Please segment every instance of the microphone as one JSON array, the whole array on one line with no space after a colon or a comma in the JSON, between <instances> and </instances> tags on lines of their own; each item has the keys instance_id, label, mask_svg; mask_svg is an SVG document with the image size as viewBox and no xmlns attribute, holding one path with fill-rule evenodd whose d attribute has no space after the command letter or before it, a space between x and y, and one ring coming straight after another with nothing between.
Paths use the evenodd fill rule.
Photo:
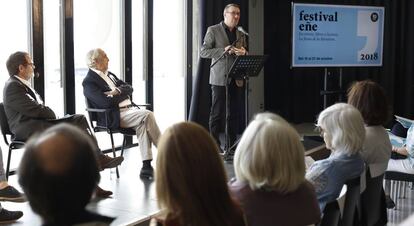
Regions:
<instances>
[{"instance_id":1,"label":"microphone","mask_svg":"<svg viewBox=\"0 0 414 226\"><path fill-rule=\"evenodd\" d=\"M245 35L249 36L249 34L241 27L243 26L239 26L238 25L237 30L241 32Z\"/></svg>"},{"instance_id":2,"label":"microphone","mask_svg":"<svg viewBox=\"0 0 414 226\"><path fill-rule=\"evenodd\" d=\"M35 72L34 75L35 78L39 78L40 77L40 73L39 72Z\"/></svg>"}]
</instances>

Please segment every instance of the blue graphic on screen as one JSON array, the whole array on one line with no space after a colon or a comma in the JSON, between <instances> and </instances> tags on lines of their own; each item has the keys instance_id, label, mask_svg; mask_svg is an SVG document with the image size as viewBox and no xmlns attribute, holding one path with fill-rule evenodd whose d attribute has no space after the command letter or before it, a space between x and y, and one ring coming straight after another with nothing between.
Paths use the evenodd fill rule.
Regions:
<instances>
[{"instance_id":1,"label":"blue graphic on screen","mask_svg":"<svg viewBox=\"0 0 414 226\"><path fill-rule=\"evenodd\" d=\"M384 7L348 6L329 5L311 4L293 4L293 17L292 67L348 66L382 66L383 29Z\"/></svg>"}]
</instances>

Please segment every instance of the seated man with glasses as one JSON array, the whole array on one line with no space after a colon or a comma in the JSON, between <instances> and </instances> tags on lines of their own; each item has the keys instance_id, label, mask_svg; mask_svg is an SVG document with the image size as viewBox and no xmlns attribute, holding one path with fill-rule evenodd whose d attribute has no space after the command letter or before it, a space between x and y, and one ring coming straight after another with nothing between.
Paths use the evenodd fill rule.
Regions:
<instances>
[{"instance_id":1,"label":"seated man with glasses","mask_svg":"<svg viewBox=\"0 0 414 226\"><path fill-rule=\"evenodd\" d=\"M8 72L10 77L6 83L3 92L4 109L7 117L10 129L14 136L13 139L25 141L34 133L41 132L56 124L64 122L74 125L86 131L95 143L95 149L98 153L98 157L101 169L117 167L123 161L123 157L112 158L101 153L94 136L85 117L77 114L68 116L57 120L55 114L49 107L45 106L41 97L31 86L30 80L34 74L34 64L29 54L25 52L16 52L10 55L6 63ZM102 197L107 197L113 193L97 187L96 195Z\"/></svg>"}]
</instances>

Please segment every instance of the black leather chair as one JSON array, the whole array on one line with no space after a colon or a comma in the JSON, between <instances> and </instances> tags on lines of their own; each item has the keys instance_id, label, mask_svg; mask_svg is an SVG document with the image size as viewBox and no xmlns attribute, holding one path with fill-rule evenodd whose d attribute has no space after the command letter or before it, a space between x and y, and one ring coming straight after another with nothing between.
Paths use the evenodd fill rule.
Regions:
<instances>
[{"instance_id":1,"label":"black leather chair","mask_svg":"<svg viewBox=\"0 0 414 226\"><path fill-rule=\"evenodd\" d=\"M348 186L344 185L340 194L339 197L335 200L331 202L327 203L323 211L323 216L321 222L318 226L338 226L341 218L340 204L341 206L344 202L345 204L345 199L347 191L347 187Z\"/></svg>"},{"instance_id":2,"label":"black leather chair","mask_svg":"<svg viewBox=\"0 0 414 226\"><path fill-rule=\"evenodd\" d=\"M121 149L121 156L123 156L124 149L126 144L126 138L129 136L134 136L136 135L136 131L134 129L130 128L122 128L112 129L108 127L108 123L105 125L97 125L98 113L104 113L106 118L108 119L109 117L109 113L112 109L105 109L93 108L89 107L91 106L88 99L86 99L86 110L88 113L90 123L92 128L93 128L94 132L107 132L110 136L112 148L113 157L116 157L115 147L114 143L113 134L117 133L121 133L123 136L123 141ZM117 166L116 169L117 178L119 178L119 171ZM148 106L146 105L139 105L142 106Z\"/></svg>"},{"instance_id":3,"label":"black leather chair","mask_svg":"<svg viewBox=\"0 0 414 226\"><path fill-rule=\"evenodd\" d=\"M360 219L358 207L359 207L360 197L360 177L358 177L353 179L349 180L345 183L347 187L347 191L345 199L345 204L343 214L339 225L342 226L349 226L360 225Z\"/></svg>"},{"instance_id":4,"label":"black leather chair","mask_svg":"<svg viewBox=\"0 0 414 226\"><path fill-rule=\"evenodd\" d=\"M4 107L3 103L0 103L0 123L1 131L3 135L4 141L8 146L9 147L8 154L6 170L6 179L8 179L8 176L15 173L15 171L10 172L10 164L11 160L12 150L16 149L20 149L24 147L25 143L24 141L19 141L14 139L14 135L10 130L6 114L5 113Z\"/></svg>"},{"instance_id":5,"label":"black leather chair","mask_svg":"<svg viewBox=\"0 0 414 226\"><path fill-rule=\"evenodd\" d=\"M384 174L380 175L376 177L372 178L370 172L369 167L367 167L366 174L366 187L364 191L361 195L361 226L378 226L382 225L383 226L387 224L387 215L385 199L385 194L383 188L383 182Z\"/></svg>"}]
</instances>

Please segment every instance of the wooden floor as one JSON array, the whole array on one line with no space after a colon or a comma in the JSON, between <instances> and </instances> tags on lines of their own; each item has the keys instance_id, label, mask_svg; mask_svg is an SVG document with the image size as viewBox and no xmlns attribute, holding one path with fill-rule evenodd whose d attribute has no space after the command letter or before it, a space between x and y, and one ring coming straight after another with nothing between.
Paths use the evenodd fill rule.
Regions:
<instances>
[{"instance_id":1,"label":"wooden floor","mask_svg":"<svg viewBox=\"0 0 414 226\"><path fill-rule=\"evenodd\" d=\"M109 216L116 217L116 220L110 225L148 225L148 221L152 215L158 211L155 192L155 185L153 181L143 180L139 179L139 170L141 167L141 158L139 154L138 147L134 147L125 151L125 160L120 169L120 173L121 177L117 180L114 169L111 173L108 169L101 173L101 181L100 186L106 189L112 190L114 194L111 199L97 200L92 200L87 209ZM407 188L407 197L396 200L397 202L397 210L388 210L389 225L392 226L396 225L413 213L414 209L414 190ZM41 225L41 221L39 217L33 213L28 203L17 203L1 202L2 206L9 210L20 210L24 212L24 216L18 221L10 225ZM226 170L229 178L234 176L233 164L225 163ZM12 159L13 165L17 165L19 161L21 153L17 150ZM16 175L9 177L9 183L15 187L19 188ZM2 146L4 159L7 155L5 148ZM154 152L154 158L156 158L156 149ZM154 161L152 166L156 167Z\"/></svg>"}]
</instances>

